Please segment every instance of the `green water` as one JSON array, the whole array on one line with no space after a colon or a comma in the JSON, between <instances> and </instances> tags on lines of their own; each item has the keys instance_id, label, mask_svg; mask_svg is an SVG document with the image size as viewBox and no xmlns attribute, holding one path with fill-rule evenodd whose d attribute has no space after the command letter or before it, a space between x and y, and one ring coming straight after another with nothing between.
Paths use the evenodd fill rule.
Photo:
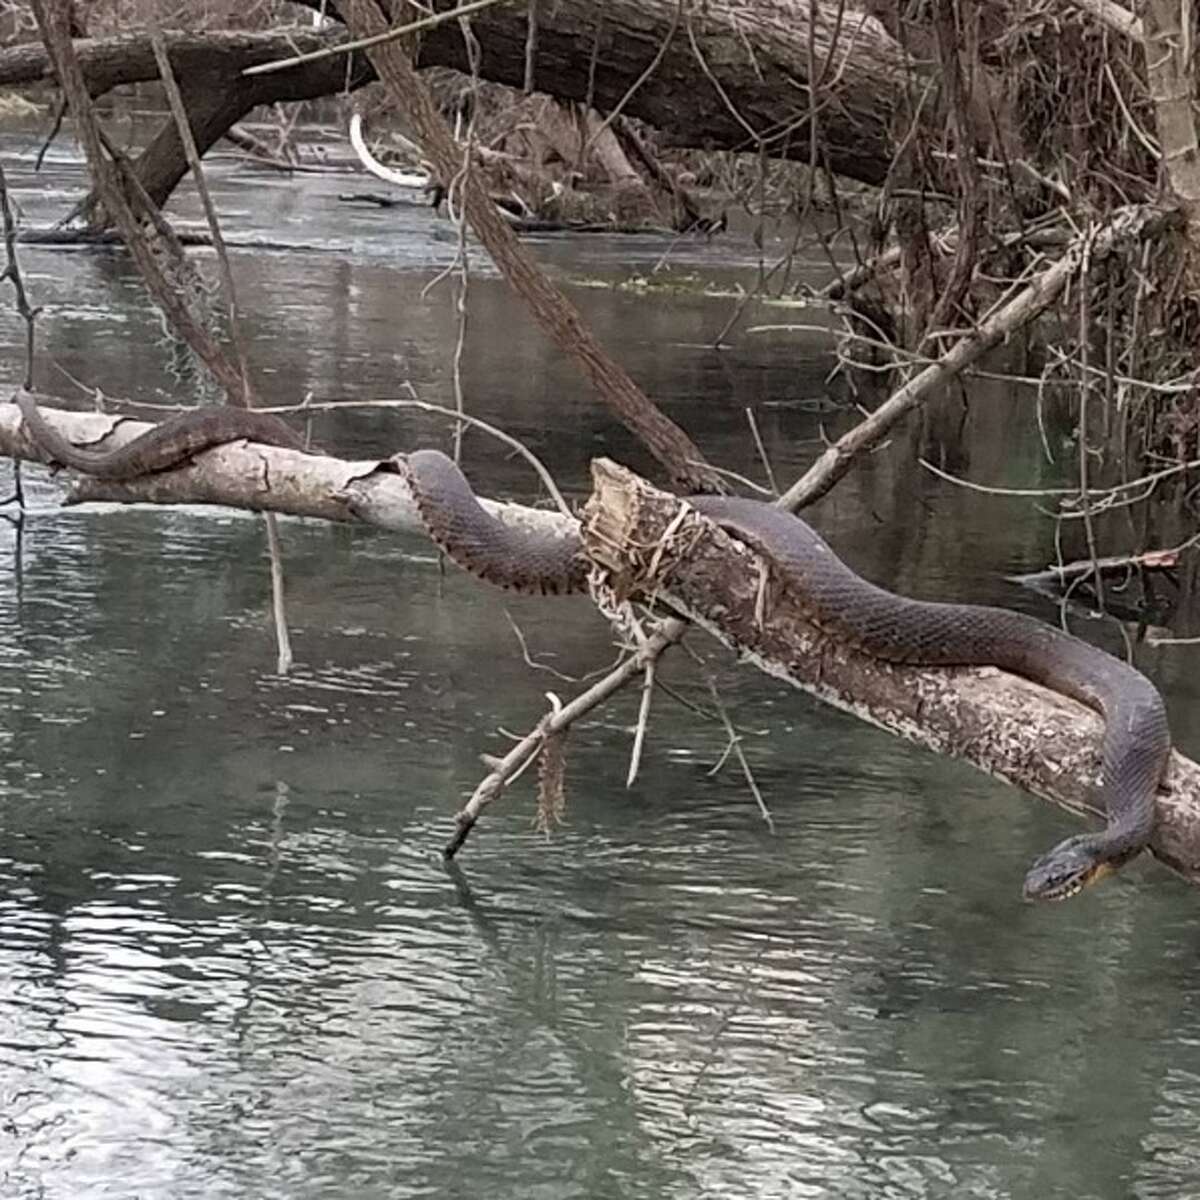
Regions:
<instances>
[{"instance_id":1,"label":"green water","mask_svg":"<svg viewBox=\"0 0 1200 1200\"><path fill-rule=\"evenodd\" d=\"M523 783L489 811L453 872L437 854L481 763L574 685L525 665L508 618L519 624L534 656L578 676L612 659L611 633L586 602L511 599L437 567L427 543L293 521L283 527L297 670L275 676L262 526L246 514L57 508L57 486L31 471L32 509L21 539L4 530L0 601L0 1197L547 1197L927 1197L1150 1198L1200 1194L1200 1027L1195 893L1148 861L1063 907L1024 906L1018 892L1027 862L1071 829L1071 818L959 765L921 752L757 676L696 636L703 669L677 655L666 674L698 702L715 674L774 822L768 829L736 768L713 774L724 732L663 696L656 704L638 784L624 787L636 702L629 696L580 725L570 740L567 824L548 841L533 829L531 790ZM342 184L257 178L225 169L218 190L232 226L283 230L328 252L235 255L254 357L269 398L393 396L408 381L424 399L448 401L455 322L448 294L420 292L452 248L422 214L348 213L335 202ZM983 388L901 434L811 514L860 571L908 591L1050 609L1002 580L1052 556L1052 528L1030 506L955 490L914 465L923 452L985 482L1035 482L1048 473L1026 399ZM787 479L853 416L819 410L830 362L816 341L742 337L728 352L703 348L728 317L730 301L581 289L576 296L604 339L718 462L755 473L743 407L754 408L777 471ZM467 405L530 440L575 489L600 450L646 465L483 271L472 281ZM157 400L171 386L154 319L118 255L26 253L34 298L47 303L40 385L70 396L63 370L113 393ZM436 443L445 431L428 417L377 412L326 417L319 440L352 456ZM650 267L666 246L602 241L538 248L558 272L614 277ZM1177 646L1141 660L1167 690L1177 742L1198 751L1193 648ZM532 492L519 466L472 438L467 461L480 491ZM682 263L731 281L753 277L752 249L679 246ZM30 211L50 205L48 190L17 173ZM20 331L7 312L0 317L11 355ZM70 162L56 168L65 193L79 181Z\"/></svg>"}]
</instances>

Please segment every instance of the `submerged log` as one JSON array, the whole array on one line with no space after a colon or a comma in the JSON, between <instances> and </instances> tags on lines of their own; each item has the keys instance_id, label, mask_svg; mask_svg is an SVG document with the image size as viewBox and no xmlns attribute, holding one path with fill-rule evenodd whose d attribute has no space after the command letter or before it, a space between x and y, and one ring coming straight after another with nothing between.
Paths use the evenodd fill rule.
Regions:
<instances>
[{"instance_id":1,"label":"submerged log","mask_svg":"<svg viewBox=\"0 0 1200 1200\"><path fill-rule=\"evenodd\" d=\"M610 571L617 593L655 601L703 628L761 670L881 728L934 751L959 758L1077 814L1099 816L1090 799L1099 772L1101 720L1089 710L1059 694L994 668L917 668L885 664L822 632L806 620L803 607L787 588L771 588L762 612L760 592L766 566L748 549L680 502L607 459L593 463L593 494L584 513L584 537L589 554ZM1200 765L1175 752L1159 806L1159 822L1151 852L1191 883L1200 885Z\"/></svg>"}]
</instances>

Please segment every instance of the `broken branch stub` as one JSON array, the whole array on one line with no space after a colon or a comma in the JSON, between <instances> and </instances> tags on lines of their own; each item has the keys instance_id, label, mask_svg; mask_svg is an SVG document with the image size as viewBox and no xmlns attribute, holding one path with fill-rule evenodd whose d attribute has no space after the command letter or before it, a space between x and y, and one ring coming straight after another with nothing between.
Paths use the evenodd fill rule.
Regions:
<instances>
[{"instance_id":1,"label":"broken branch stub","mask_svg":"<svg viewBox=\"0 0 1200 1200\"><path fill-rule=\"evenodd\" d=\"M593 462L593 493L583 513L583 535L588 554L610 572L617 593L658 602L703 628L760 669L839 708L938 753L965 759L984 771L1076 813L1095 813L1090 796L1099 771L1101 722L1092 712L1064 696L994 668L927 668L890 665L868 656L810 622L801 591L773 578L766 610L759 611L761 564L757 555L694 511L679 519L682 502L607 459ZM1150 847L1155 855L1193 884L1200 884L1200 766L1175 752L1159 805L1159 824Z\"/></svg>"}]
</instances>

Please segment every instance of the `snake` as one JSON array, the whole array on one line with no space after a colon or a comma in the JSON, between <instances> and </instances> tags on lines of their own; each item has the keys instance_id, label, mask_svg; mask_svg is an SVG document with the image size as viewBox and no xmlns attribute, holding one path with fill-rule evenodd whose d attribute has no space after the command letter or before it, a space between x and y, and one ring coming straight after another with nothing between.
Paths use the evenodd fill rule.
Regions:
<instances>
[{"instance_id":1,"label":"snake","mask_svg":"<svg viewBox=\"0 0 1200 1200\"><path fill-rule=\"evenodd\" d=\"M806 522L791 512L760 501L732 497L692 496L686 502L763 558L801 604L803 615L818 629L880 661L897 665L927 667L996 667L1076 700L1104 719L1099 794L1107 819L1103 831L1070 836L1033 862L1024 879L1024 895L1029 900L1064 901L1123 866L1147 846L1155 829L1157 792L1167 768L1172 745L1164 700L1154 684L1141 672L1098 647L1027 614L996 606L918 600L891 592L857 575ZM491 582L519 591L543 593L571 592L585 589L589 566L579 532L534 532L505 525L481 506L456 464L436 450L419 450L407 455L407 474L421 520L432 539L459 566Z\"/></svg>"},{"instance_id":2,"label":"snake","mask_svg":"<svg viewBox=\"0 0 1200 1200\"><path fill-rule=\"evenodd\" d=\"M125 481L167 470L204 451L229 442L242 440L296 450L304 450L304 440L277 416L242 407L219 406L191 409L175 414L120 447L105 451L74 445L44 417L33 394L19 390L15 399L31 439L51 461L106 480Z\"/></svg>"},{"instance_id":3,"label":"snake","mask_svg":"<svg viewBox=\"0 0 1200 1200\"><path fill-rule=\"evenodd\" d=\"M1002 607L912 599L884 589L856 574L806 522L791 512L759 501L732 497L690 496L685 501L761 557L802 606L803 615L818 629L884 663L923 667L996 667L1082 703L1104 719L1098 798L1107 816L1104 830L1069 837L1033 862L1024 879L1024 895L1031 900L1063 901L1118 869L1146 848L1155 831L1157 794L1172 751L1166 707L1159 691L1144 674L1105 651L1035 617ZM586 591L590 566L578 528L529 529L506 525L485 510L455 462L437 450L421 449L404 456L402 466L421 522L432 541L453 561L472 574L501 587L539 595ZM127 479L168 469L214 445L242 439L295 449L303 448L298 435L277 417L242 408L214 407L180 413L111 452L77 448L46 420L31 393L21 392L16 400L32 440L50 460L101 478Z\"/></svg>"}]
</instances>

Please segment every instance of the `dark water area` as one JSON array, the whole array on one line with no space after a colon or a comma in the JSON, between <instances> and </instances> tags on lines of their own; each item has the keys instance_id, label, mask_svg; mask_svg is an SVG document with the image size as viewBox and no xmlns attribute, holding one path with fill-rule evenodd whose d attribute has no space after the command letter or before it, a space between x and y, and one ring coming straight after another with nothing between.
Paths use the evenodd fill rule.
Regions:
<instances>
[{"instance_id":1,"label":"dark water area","mask_svg":"<svg viewBox=\"0 0 1200 1200\"><path fill-rule=\"evenodd\" d=\"M660 696L637 784L624 787L637 697L622 697L572 734L566 824L549 839L534 830L532 788L522 781L487 813L454 871L438 857L456 809L481 777L480 753L499 753L571 684L524 663L513 623L537 660L576 677L612 661L612 634L587 602L510 598L438 566L426 542L311 522L282 523L297 668L275 675L263 530L252 515L206 510L58 509L59 485L30 467L32 510L20 545L3 529L0 616L0 1197L614 1197L935 1197L1143 1198L1200 1195L1200 972L1195 893L1148 860L1062 907L1026 906L1018 891L1028 861L1070 831L1070 818L962 765L929 755L766 680L694 635L703 669L677 654L664 672L693 701L715 675L775 823L769 830L725 748L723 728ZM454 236L425 210L375 212L338 203L363 181L271 176L218 159L211 177L230 236L295 241L296 251L233 253L255 373L269 402L419 397L452 404L456 319L448 286L424 290L454 256ZM744 410L753 409L777 475L787 481L849 423L828 343L816 335L733 333L728 349L710 347L759 267L750 242L540 238L536 251L633 374L722 466L762 479ZM906 428L811 511L812 520L865 575L909 593L1011 604L1053 619L1052 606L1004 580L1054 559L1054 528L1030 503L962 490L920 469L918 454L987 483L1042 487L1067 472L1067 428L1049 430L1060 461L1047 461L1030 397L985 383ZM463 375L467 409L526 439L577 493L597 452L648 466L475 254ZM22 261L43 316L38 386L86 403L70 380L149 403L189 397L130 265L119 253L26 250ZM317 440L350 457L445 443L445 423L414 411L376 408L318 416ZM38 178L10 141L4 162L29 220L55 218L79 192L79 164L66 153ZM1138 660L1165 687L1180 748L1200 752L1192 646L1149 649ZM475 434L465 460L480 491L532 497L529 473ZM696 275L720 295L615 285ZM743 324L825 320L819 313L756 307ZM0 317L14 377L21 327L7 309ZM1078 630L1116 647L1117 631L1082 619Z\"/></svg>"}]
</instances>

